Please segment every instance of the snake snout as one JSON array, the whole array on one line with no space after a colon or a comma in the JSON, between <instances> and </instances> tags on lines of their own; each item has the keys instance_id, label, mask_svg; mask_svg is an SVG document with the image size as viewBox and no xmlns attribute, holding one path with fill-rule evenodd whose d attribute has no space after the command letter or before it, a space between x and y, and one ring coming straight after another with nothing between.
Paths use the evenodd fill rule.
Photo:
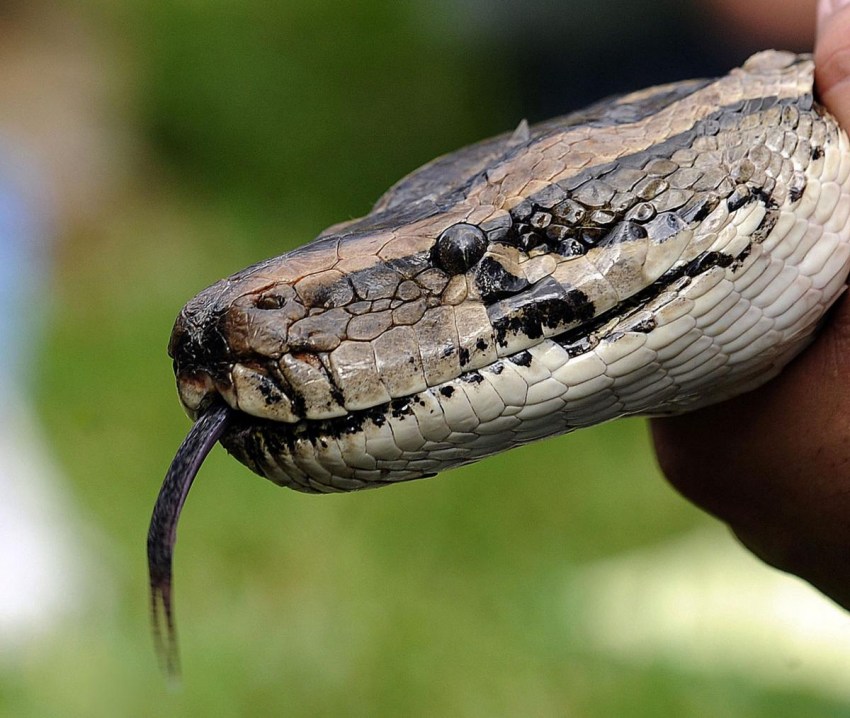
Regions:
<instances>
[{"instance_id":1,"label":"snake snout","mask_svg":"<svg viewBox=\"0 0 850 718\"><path fill-rule=\"evenodd\" d=\"M221 311L200 310L193 302L182 310L175 323L168 346L168 353L172 357L180 400L189 413L194 416L218 393L226 397L226 388L229 383L229 347L220 329L222 315Z\"/></svg>"},{"instance_id":2,"label":"snake snout","mask_svg":"<svg viewBox=\"0 0 850 718\"><path fill-rule=\"evenodd\" d=\"M196 418L218 395L233 408L257 417L292 423L304 418L303 384L313 382L317 352L331 350L340 343L343 326L334 312L326 312L307 318L307 307L297 300L291 287L281 282L258 289L232 278L225 284L215 285L201 293L185 306L176 320L169 345L169 353L173 358L179 396L188 413Z\"/></svg>"}]
</instances>

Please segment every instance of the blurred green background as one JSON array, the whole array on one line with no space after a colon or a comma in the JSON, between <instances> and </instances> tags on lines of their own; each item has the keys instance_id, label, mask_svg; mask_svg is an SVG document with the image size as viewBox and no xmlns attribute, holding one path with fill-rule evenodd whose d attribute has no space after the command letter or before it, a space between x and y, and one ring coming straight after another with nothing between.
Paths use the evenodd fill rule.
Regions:
<instances>
[{"instance_id":1,"label":"blurred green background","mask_svg":"<svg viewBox=\"0 0 850 718\"><path fill-rule=\"evenodd\" d=\"M570 611L570 580L586 563L661 542L712 522L665 486L651 455L643 421L629 420L531 446L428 481L352 495L313 497L287 492L259 479L217 449L204 467L183 515L176 559L176 603L184 672L181 690L172 693L158 670L149 633L144 536L162 475L189 425L176 400L166 345L173 320L185 300L209 283L243 266L306 242L329 224L363 214L392 181L439 154L547 112L554 92L563 111L617 88L564 85L570 73L585 78L599 61L690 22L672 2L649 9L630 3L563 3L559 25L534 21L537 4L528 4L524 22L513 25L503 5L369 2L137 1L77 3L7 4L0 29L53 47L59 80L71 65L83 105L66 123L88 117L94 154L63 169L69 184L92 182L90 194L59 201L60 228L52 276L42 293L50 320L37 359L34 395L56 459L93 534L89 539L102 568L90 590L94 606L0 662L0 715L13 716L289 715L294 716L761 716L846 715L846 706L793 687L768 688L738 675L701 675L661 659L638 664L603 655L585 641ZM638 61L633 75L618 62L600 71L628 88L644 81ZM646 58L675 78L688 75L691 61ZM554 43L561 42L563 68L548 67ZM33 92L47 88L34 71Z\"/></svg>"}]
</instances>

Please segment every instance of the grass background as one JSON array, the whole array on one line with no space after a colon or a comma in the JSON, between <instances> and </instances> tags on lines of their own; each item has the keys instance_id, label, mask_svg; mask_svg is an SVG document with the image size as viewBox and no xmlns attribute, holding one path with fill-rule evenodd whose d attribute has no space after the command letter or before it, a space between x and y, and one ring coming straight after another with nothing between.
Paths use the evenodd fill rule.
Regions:
<instances>
[{"instance_id":1,"label":"grass background","mask_svg":"<svg viewBox=\"0 0 850 718\"><path fill-rule=\"evenodd\" d=\"M91 613L27 648L14 664L0 666L0 714L15 717L199 715L376 716L845 716L844 707L792 690L768 690L739 677L703 677L666 664L633 665L598 655L576 637L569 610L569 578L584 564L637 547L649 546L711 521L671 492L656 470L642 420L628 420L535 445L432 479L375 492L318 498L285 491L252 475L217 448L205 465L183 515L175 566L176 598L184 671L181 691L169 692L156 663L149 634L145 539L149 517L162 476L189 424L177 404L166 346L173 319L187 298L222 275L307 241L331 223L362 214L393 180L438 154L509 127L524 115L526 82L517 70L519 48L502 52L482 36L461 32L429 5L391 2L156 2L84 2L81 11L107 48L121 121L132 145L128 182L116 190L97 220L69 227L58 249L50 294L50 320L37 371L37 405L75 497L96 531L106 599ZM575 33L571 52L584 51L588 40Z\"/></svg>"}]
</instances>

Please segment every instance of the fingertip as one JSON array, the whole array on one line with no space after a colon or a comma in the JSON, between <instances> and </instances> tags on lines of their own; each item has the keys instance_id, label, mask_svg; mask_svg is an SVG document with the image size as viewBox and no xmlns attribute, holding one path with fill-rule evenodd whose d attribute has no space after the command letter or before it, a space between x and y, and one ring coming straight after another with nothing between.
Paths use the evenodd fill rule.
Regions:
<instances>
[{"instance_id":1,"label":"fingertip","mask_svg":"<svg viewBox=\"0 0 850 718\"><path fill-rule=\"evenodd\" d=\"M821 100L845 128L850 128L850 0L821 0L819 7L818 35L815 49L816 83Z\"/></svg>"}]
</instances>

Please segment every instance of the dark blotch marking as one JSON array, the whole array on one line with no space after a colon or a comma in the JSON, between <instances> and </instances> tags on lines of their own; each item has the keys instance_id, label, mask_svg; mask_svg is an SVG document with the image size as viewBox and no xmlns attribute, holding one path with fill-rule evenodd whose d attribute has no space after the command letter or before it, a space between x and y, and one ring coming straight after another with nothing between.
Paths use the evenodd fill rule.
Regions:
<instances>
[{"instance_id":1,"label":"dark blotch marking","mask_svg":"<svg viewBox=\"0 0 850 718\"><path fill-rule=\"evenodd\" d=\"M470 359L470 352L468 348L461 347L459 350L459 361L461 366L464 366L469 363Z\"/></svg>"},{"instance_id":2,"label":"dark blotch marking","mask_svg":"<svg viewBox=\"0 0 850 718\"><path fill-rule=\"evenodd\" d=\"M744 185L739 185L726 200L728 211L733 212L743 207L755 199L749 188Z\"/></svg>"},{"instance_id":3,"label":"dark blotch marking","mask_svg":"<svg viewBox=\"0 0 850 718\"><path fill-rule=\"evenodd\" d=\"M640 224L630 221L625 221L618 224L599 242L599 246L607 246L632 241L646 239L648 235L647 230Z\"/></svg>"},{"instance_id":4,"label":"dark blotch marking","mask_svg":"<svg viewBox=\"0 0 850 718\"><path fill-rule=\"evenodd\" d=\"M762 202L765 207L769 210L778 208L778 205L771 194L761 187L753 187L751 190L753 196L757 199Z\"/></svg>"},{"instance_id":5,"label":"dark blotch marking","mask_svg":"<svg viewBox=\"0 0 850 718\"><path fill-rule=\"evenodd\" d=\"M741 252L734 260L730 265L734 271L740 268L743 264L747 257L751 254L752 250L753 243L751 241Z\"/></svg>"},{"instance_id":6,"label":"dark blotch marking","mask_svg":"<svg viewBox=\"0 0 850 718\"><path fill-rule=\"evenodd\" d=\"M529 367L532 362L532 355L527 351L522 351L509 357L509 360L516 365L525 367Z\"/></svg>"},{"instance_id":7,"label":"dark blotch marking","mask_svg":"<svg viewBox=\"0 0 850 718\"><path fill-rule=\"evenodd\" d=\"M512 218L517 221L521 222L530 219L535 210L534 203L527 197L521 200L510 212Z\"/></svg>"},{"instance_id":8,"label":"dark blotch marking","mask_svg":"<svg viewBox=\"0 0 850 718\"><path fill-rule=\"evenodd\" d=\"M560 242L556 250L557 254L564 257L573 257L582 255L586 253L586 246L574 238L569 238Z\"/></svg>"},{"instance_id":9,"label":"dark blotch marking","mask_svg":"<svg viewBox=\"0 0 850 718\"><path fill-rule=\"evenodd\" d=\"M707 196L703 195L685 207L680 214L681 218L688 223L697 223L703 221L718 205L720 200L715 196Z\"/></svg>"},{"instance_id":10,"label":"dark blotch marking","mask_svg":"<svg viewBox=\"0 0 850 718\"><path fill-rule=\"evenodd\" d=\"M452 386L444 386L439 389L440 394L449 399L454 393L456 389Z\"/></svg>"},{"instance_id":11,"label":"dark blotch marking","mask_svg":"<svg viewBox=\"0 0 850 718\"><path fill-rule=\"evenodd\" d=\"M500 346L506 346L508 335L521 333L533 340L541 338L545 329L555 330L575 322L583 322L592 318L595 312L594 306L585 293L576 289L567 290L558 282L550 277L535 284L530 290L492 305L488 309L488 315L495 332L497 341Z\"/></svg>"},{"instance_id":12,"label":"dark blotch marking","mask_svg":"<svg viewBox=\"0 0 850 718\"><path fill-rule=\"evenodd\" d=\"M763 218L751 235L753 241L758 242L763 242L777 224L780 214L778 209L768 209L768 210Z\"/></svg>"},{"instance_id":13,"label":"dark blotch marking","mask_svg":"<svg viewBox=\"0 0 850 718\"><path fill-rule=\"evenodd\" d=\"M576 289L568 290L567 296L576 319L581 322L590 320L594 315L596 311L595 306L589 298L583 291Z\"/></svg>"},{"instance_id":14,"label":"dark blotch marking","mask_svg":"<svg viewBox=\"0 0 850 718\"><path fill-rule=\"evenodd\" d=\"M524 277L519 277L508 272L501 263L489 257L484 257L479 263L476 272L476 282L480 293L484 301L488 303L519 293L529 287L529 281Z\"/></svg>"},{"instance_id":15,"label":"dark blotch marking","mask_svg":"<svg viewBox=\"0 0 850 718\"><path fill-rule=\"evenodd\" d=\"M528 252L533 249L546 243L545 240L541 235L534 231L524 231L519 237L517 244L518 248L526 252Z\"/></svg>"},{"instance_id":16,"label":"dark blotch marking","mask_svg":"<svg viewBox=\"0 0 850 718\"><path fill-rule=\"evenodd\" d=\"M344 434L353 434L357 433L361 430L365 420L365 414L358 412L354 412L346 415L340 418L339 435Z\"/></svg>"},{"instance_id":17,"label":"dark blotch marking","mask_svg":"<svg viewBox=\"0 0 850 718\"><path fill-rule=\"evenodd\" d=\"M333 308L347 306L353 301L355 290L354 286L347 276L337 281L316 289L309 298L310 306L314 307ZM371 270L361 270L366 273Z\"/></svg>"},{"instance_id":18,"label":"dark blotch marking","mask_svg":"<svg viewBox=\"0 0 850 718\"><path fill-rule=\"evenodd\" d=\"M344 396L340 389L336 385L333 381L330 381L332 378L332 374L326 373L328 377L330 382L330 393L333 400L340 406L344 406Z\"/></svg>"},{"instance_id":19,"label":"dark blotch marking","mask_svg":"<svg viewBox=\"0 0 850 718\"><path fill-rule=\"evenodd\" d=\"M592 318L595 312L594 306L585 293L577 289L571 289L560 299L548 298L542 298L537 308L542 326L552 329L574 322L584 322Z\"/></svg>"},{"instance_id":20,"label":"dark blotch marking","mask_svg":"<svg viewBox=\"0 0 850 718\"><path fill-rule=\"evenodd\" d=\"M590 248L597 246L605 235L605 229L598 227L582 227L578 235L578 239L585 247Z\"/></svg>"},{"instance_id":21,"label":"dark blotch marking","mask_svg":"<svg viewBox=\"0 0 850 718\"><path fill-rule=\"evenodd\" d=\"M281 398L280 394L277 388L268 377L264 376L257 388L262 395L266 406L271 406L277 404Z\"/></svg>"},{"instance_id":22,"label":"dark blotch marking","mask_svg":"<svg viewBox=\"0 0 850 718\"><path fill-rule=\"evenodd\" d=\"M395 399L390 402L390 408L392 417L400 420L412 413L409 400L405 398L401 398L399 399Z\"/></svg>"},{"instance_id":23,"label":"dark blotch marking","mask_svg":"<svg viewBox=\"0 0 850 718\"><path fill-rule=\"evenodd\" d=\"M631 327L631 331L641 333L648 333L652 331L657 327L657 323L655 319L648 317L635 324Z\"/></svg>"},{"instance_id":24,"label":"dark blotch marking","mask_svg":"<svg viewBox=\"0 0 850 718\"><path fill-rule=\"evenodd\" d=\"M825 152L823 147L818 146L814 146L811 150L811 156L812 160L819 160L824 156Z\"/></svg>"},{"instance_id":25,"label":"dark blotch marking","mask_svg":"<svg viewBox=\"0 0 850 718\"><path fill-rule=\"evenodd\" d=\"M703 273L714 266L729 267L735 259L731 256L718 252L713 251L703 253L686 265L684 273L686 276L693 277Z\"/></svg>"},{"instance_id":26,"label":"dark blotch marking","mask_svg":"<svg viewBox=\"0 0 850 718\"><path fill-rule=\"evenodd\" d=\"M586 353L594 348L598 344L598 340L585 337L581 337L570 343L561 344L572 359ZM561 343L561 339L559 338L559 343Z\"/></svg>"},{"instance_id":27,"label":"dark blotch marking","mask_svg":"<svg viewBox=\"0 0 850 718\"><path fill-rule=\"evenodd\" d=\"M267 373L260 385L260 390L268 406L279 402L284 394L291 404L293 414L300 417L306 414L306 399L284 376L276 362L269 361L264 364Z\"/></svg>"}]
</instances>

